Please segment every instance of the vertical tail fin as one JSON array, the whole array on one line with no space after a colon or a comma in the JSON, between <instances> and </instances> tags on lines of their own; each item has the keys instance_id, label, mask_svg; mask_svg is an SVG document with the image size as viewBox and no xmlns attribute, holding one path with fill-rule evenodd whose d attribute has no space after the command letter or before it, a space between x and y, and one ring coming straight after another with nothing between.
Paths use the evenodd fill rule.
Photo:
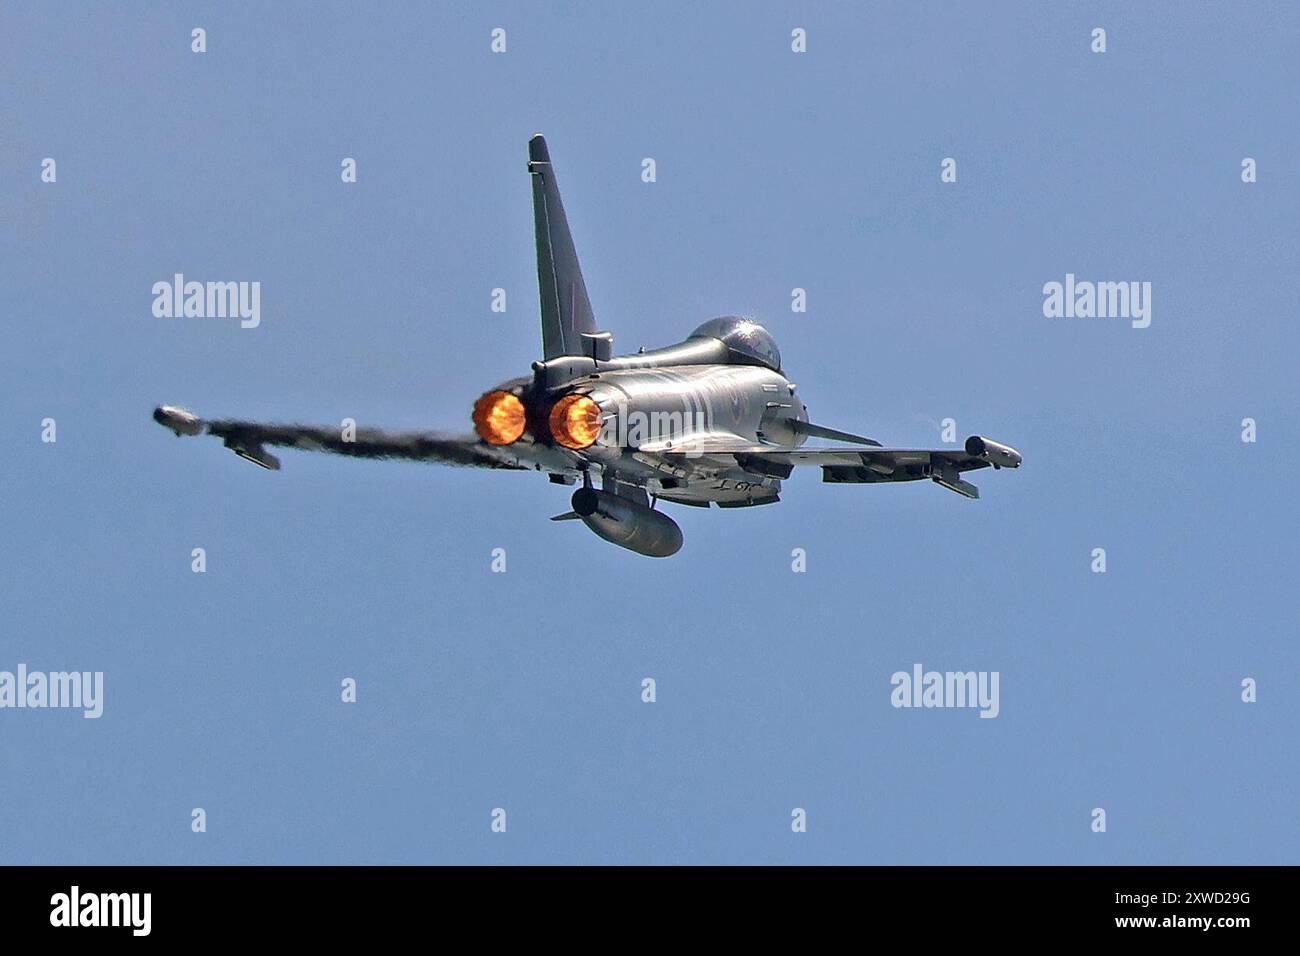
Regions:
<instances>
[{"instance_id":1,"label":"vertical tail fin","mask_svg":"<svg viewBox=\"0 0 1300 956\"><path fill-rule=\"evenodd\" d=\"M546 143L542 135L538 134L530 138L528 169L532 178L544 359L549 360L558 356L584 354L582 334L596 332L595 320L568 225Z\"/></svg>"}]
</instances>

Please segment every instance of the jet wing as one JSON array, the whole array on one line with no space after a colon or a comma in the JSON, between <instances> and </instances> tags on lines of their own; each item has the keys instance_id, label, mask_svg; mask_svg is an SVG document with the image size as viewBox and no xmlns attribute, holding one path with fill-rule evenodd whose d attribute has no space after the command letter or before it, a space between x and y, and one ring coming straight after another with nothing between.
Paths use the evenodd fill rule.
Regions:
<instances>
[{"instance_id":1,"label":"jet wing","mask_svg":"<svg viewBox=\"0 0 1300 956\"><path fill-rule=\"evenodd\" d=\"M960 449L908 449L864 446L838 446L785 448L768 444L739 444L730 446L704 446L703 453L711 456L722 453L744 456L757 456L767 461L798 466L812 465L823 466L887 466L893 470L940 461L950 462L964 471L987 466L988 462L970 455Z\"/></svg>"},{"instance_id":2,"label":"jet wing","mask_svg":"<svg viewBox=\"0 0 1300 956\"><path fill-rule=\"evenodd\" d=\"M970 498L978 498L978 488L960 478L962 473L988 467L1019 467L1020 454L1007 446L976 436L966 442L966 448L917 449L854 446L796 447L786 448L765 444L711 442L696 450L682 449L679 454L716 458L722 455L733 456L741 468L754 474L787 479L795 466L820 466L823 470L823 481L831 483L867 483L909 481L929 478L944 487Z\"/></svg>"},{"instance_id":3,"label":"jet wing","mask_svg":"<svg viewBox=\"0 0 1300 956\"><path fill-rule=\"evenodd\" d=\"M359 458L413 460L474 467L525 470L514 457L482 442L474 435L456 435L433 432L400 431L360 428L346 440L341 428L292 424L261 423L232 419L206 420L173 406L162 406L154 411L154 419L179 435L209 434L222 439L225 445L241 457L270 470L279 470L280 460L265 450L267 446L290 447L304 450L329 452Z\"/></svg>"}]
</instances>

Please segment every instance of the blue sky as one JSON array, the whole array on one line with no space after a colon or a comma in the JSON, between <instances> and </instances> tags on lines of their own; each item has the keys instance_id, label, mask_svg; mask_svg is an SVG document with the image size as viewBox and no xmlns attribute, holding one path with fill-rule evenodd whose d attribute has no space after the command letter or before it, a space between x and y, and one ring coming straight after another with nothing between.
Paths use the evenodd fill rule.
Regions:
<instances>
[{"instance_id":1,"label":"blue sky","mask_svg":"<svg viewBox=\"0 0 1300 956\"><path fill-rule=\"evenodd\" d=\"M1295 449L1300 128L1295 123L1299 13L1291 4L383 4L6 5L0 8L0 430L5 534L0 669L104 671L104 713L0 710L0 863L1298 863ZM676 509L687 543L675 559L650 561L546 517L566 509L568 492L535 477L285 452L279 474L244 464L211 440L177 442L148 418L160 401L214 416L462 429L477 394L540 356L526 139L546 132L598 320L623 351L672 343L710 315L743 311L768 325L815 420L900 445L935 445L940 420L1017 445L1027 462L1018 472L980 472L978 503L931 486L829 486L800 471L775 507L731 511ZM918 661L928 669L999 671L1001 714L891 708L889 675ZM151 285L174 275L262 282L262 324L153 317ZM1042 285L1065 278L1152 282L1152 324L1044 317ZM340 182L342 157L357 158L358 183ZM507 53L489 52L489 31L507 29ZM808 53L790 52L792 28L807 28ZM807 288L808 312L791 313L791 288ZM508 573L490 573L491 549L506 548ZM1107 53L1089 52L1092 28L1107 29ZM507 833L489 832L492 808L507 809ZM358 681L358 703L339 701L343 677ZM940 183L942 158L957 159L958 182ZM193 27L206 28L208 53L189 51ZM489 311L492 288L507 289L508 312ZM1258 681L1258 703L1240 701L1242 678ZM1241 182L1242 157L1257 160L1258 183ZM208 572L190 572L192 548L206 548ZM206 809L207 833L190 832L191 808ZM1107 573L1089 572L1094 547L1107 549ZM40 182L42 158L57 160L57 183ZM791 549L806 549L808 572L791 573ZM657 680L658 702L641 703L642 678ZM808 832L791 833L793 807L807 810ZM1258 421L1258 442L1241 442L1242 418ZM642 158L657 160L657 183L640 181ZM1090 831L1092 808L1107 810L1107 833ZM57 420L57 443L40 442L45 417Z\"/></svg>"}]
</instances>

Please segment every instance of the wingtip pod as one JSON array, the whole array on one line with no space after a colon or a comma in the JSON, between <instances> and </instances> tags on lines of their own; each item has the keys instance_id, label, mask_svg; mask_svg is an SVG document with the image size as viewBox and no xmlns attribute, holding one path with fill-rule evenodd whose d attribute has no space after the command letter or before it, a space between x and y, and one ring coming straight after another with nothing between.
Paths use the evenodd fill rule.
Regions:
<instances>
[{"instance_id":1,"label":"wingtip pod","mask_svg":"<svg viewBox=\"0 0 1300 956\"><path fill-rule=\"evenodd\" d=\"M1022 456L1018 451L1010 446L979 436L970 436L965 443L965 450L968 455L988 462L997 467L1018 468L1022 462Z\"/></svg>"},{"instance_id":2,"label":"wingtip pod","mask_svg":"<svg viewBox=\"0 0 1300 956\"><path fill-rule=\"evenodd\" d=\"M200 435L203 430L203 422L197 415L181 407L166 405L160 405L153 411L153 418L156 422L173 431L178 436L183 435Z\"/></svg>"}]
</instances>

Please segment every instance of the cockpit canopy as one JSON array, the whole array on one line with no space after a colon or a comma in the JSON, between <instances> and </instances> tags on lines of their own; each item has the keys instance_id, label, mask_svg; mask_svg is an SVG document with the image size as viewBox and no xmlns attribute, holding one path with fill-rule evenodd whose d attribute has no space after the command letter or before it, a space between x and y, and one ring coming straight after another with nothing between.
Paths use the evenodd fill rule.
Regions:
<instances>
[{"instance_id":1,"label":"cockpit canopy","mask_svg":"<svg viewBox=\"0 0 1300 956\"><path fill-rule=\"evenodd\" d=\"M709 320L694 330L688 338L709 337L719 339L742 361L755 363L779 372L781 368L781 359L779 351L773 338L760 324L740 316L724 316Z\"/></svg>"}]
</instances>

